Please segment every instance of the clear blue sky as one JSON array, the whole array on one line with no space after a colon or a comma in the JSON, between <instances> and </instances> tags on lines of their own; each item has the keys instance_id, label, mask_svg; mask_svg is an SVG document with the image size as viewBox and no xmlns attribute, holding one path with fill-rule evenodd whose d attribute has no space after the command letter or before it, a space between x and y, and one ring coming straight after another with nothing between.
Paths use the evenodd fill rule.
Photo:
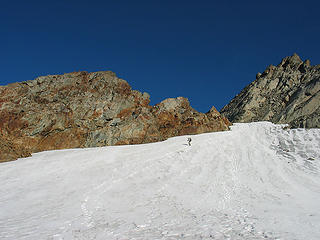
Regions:
<instances>
[{"instance_id":1,"label":"clear blue sky","mask_svg":"<svg viewBox=\"0 0 320 240\"><path fill-rule=\"evenodd\" d=\"M195 1L155 0L141 1L137 0L105 1L58 0L52 1L29 1L0 0L0 85L32 79L42 75L59 74L76 71L90 71L111 70L124 79L135 89L148 92L151 96L151 103L155 104L166 98L181 96L187 97L195 109L204 112L208 111L213 104L218 110L226 104L249 83L254 80L257 72L261 72L270 64L278 64L283 57L297 53L304 59L309 58L312 64L320 64L320 1L217 1L201 0Z\"/></svg>"}]
</instances>

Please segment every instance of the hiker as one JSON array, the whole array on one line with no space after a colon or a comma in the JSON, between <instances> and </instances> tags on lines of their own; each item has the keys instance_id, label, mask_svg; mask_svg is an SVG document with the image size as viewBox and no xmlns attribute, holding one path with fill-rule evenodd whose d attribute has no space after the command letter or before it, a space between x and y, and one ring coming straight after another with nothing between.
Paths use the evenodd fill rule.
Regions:
<instances>
[{"instance_id":1,"label":"hiker","mask_svg":"<svg viewBox=\"0 0 320 240\"><path fill-rule=\"evenodd\" d=\"M187 138L188 145L191 146L191 141L193 140L189 137L190 138Z\"/></svg>"}]
</instances>

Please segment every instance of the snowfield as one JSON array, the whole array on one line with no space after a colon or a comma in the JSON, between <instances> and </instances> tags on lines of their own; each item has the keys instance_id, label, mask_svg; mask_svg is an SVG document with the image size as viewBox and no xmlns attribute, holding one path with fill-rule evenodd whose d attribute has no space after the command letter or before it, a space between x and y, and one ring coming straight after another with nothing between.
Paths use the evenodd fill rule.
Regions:
<instances>
[{"instance_id":1,"label":"snowfield","mask_svg":"<svg viewBox=\"0 0 320 240\"><path fill-rule=\"evenodd\" d=\"M29 158L0 164L0 240L39 239L99 239L104 240L123 239L233 239L304 239L313 240L320 239L320 129L285 129L285 125L276 125L266 122L245 124L234 124L231 131L204 134L192 136L192 147L187 145L187 136L175 137L163 142L149 144L85 149L50 151L35 154Z\"/></svg>"}]
</instances>

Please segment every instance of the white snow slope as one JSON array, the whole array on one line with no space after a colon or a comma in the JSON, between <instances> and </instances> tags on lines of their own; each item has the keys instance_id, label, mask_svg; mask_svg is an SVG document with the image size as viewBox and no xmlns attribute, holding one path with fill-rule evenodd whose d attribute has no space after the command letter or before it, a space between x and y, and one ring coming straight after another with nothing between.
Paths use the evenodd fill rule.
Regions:
<instances>
[{"instance_id":1,"label":"white snow slope","mask_svg":"<svg viewBox=\"0 0 320 240\"><path fill-rule=\"evenodd\" d=\"M186 136L172 138L163 142L149 144L86 149L51 151L38 153L29 158L0 164L0 240L36 239L51 239L193 239L320 239L320 129L305 129L285 130L283 125L276 125L266 122L245 124L235 124L230 131L192 136L192 146L187 146Z\"/></svg>"}]
</instances>

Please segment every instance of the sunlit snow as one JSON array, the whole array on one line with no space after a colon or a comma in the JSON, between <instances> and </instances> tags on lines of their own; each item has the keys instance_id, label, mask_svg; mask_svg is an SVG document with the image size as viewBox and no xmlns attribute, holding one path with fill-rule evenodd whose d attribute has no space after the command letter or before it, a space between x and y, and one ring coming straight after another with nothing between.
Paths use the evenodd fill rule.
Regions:
<instances>
[{"instance_id":1,"label":"sunlit snow","mask_svg":"<svg viewBox=\"0 0 320 240\"><path fill-rule=\"evenodd\" d=\"M320 239L320 129L300 129L288 130L282 125L276 125L266 122L259 123L236 124L232 127L232 131L204 134L192 136L191 146L187 145L187 136L175 137L163 142L149 144L85 149L50 151L35 154L30 158L0 164L0 240L37 239L149 239L309 239Z\"/></svg>"}]
</instances>

